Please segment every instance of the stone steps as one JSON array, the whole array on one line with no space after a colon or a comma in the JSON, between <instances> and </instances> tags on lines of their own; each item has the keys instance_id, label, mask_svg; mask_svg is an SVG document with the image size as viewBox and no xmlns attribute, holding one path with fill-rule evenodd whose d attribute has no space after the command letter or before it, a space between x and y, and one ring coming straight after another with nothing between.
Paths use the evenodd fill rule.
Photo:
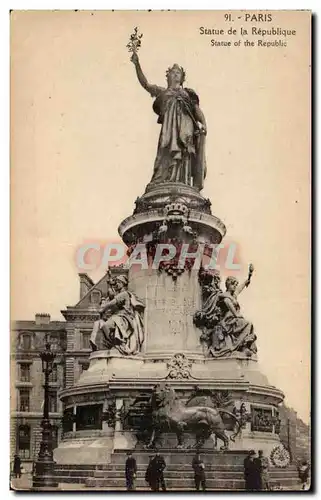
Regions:
<instances>
[{"instance_id":1,"label":"stone steps","mask_svg":"<svg viewBox=\"0 0 321 500\"><path fill-rule=\"evenodd\" d=\"M116 470L77 470L70 470L61 471L57 470L57 478L58 482L83 484L89 488L108 488L112 489L125 487L124 468ZM211 471L206 471L207 488L213 490L244 490L243 471L238 471L229 470L222 471L213 470ZM175 490L189 490L194 489L194 471L184 472L184 478L181 471L169 471L166 469L165 474L165 478L168 489ZM295 470L272 469L270 472L270 481L272 486L282 484L282 486L289 489L294 487L298 482L298 478ZM137 489L148 489L145 480L145 468L138 469L136 484Z\"/></svg>"},{"instance_id":2,"label":"stone steps","mask_svg":"<svg viewBox=\"0 0 321 500\"><path fill-rule=\"evenodd\" d=\"M228 478L243 479L243 472L225 471L226 472L218 471L210 471L206 470L206 477L215 479L217 478L221 479ZM118 478L124 477L124 470L120 471L108 471L108 474L104 471L95 471L93 477L98 479L99 478ZM272 479L292 478L293 476L292 471L273 471L270 475ZM168 471L166 468L165 473L166 477L170 479L181 478L183 473L180 471ZM193 479L194 475L193 469L190 471L184 473L184 479ZM145 478L145 470L137 470L137 478Z\"/></svg>"},{"instance_id":3,"label":"stone steps","mask_svg":"<svg viewBox=\"0 0 321 500\"><path fill-rule=\"evenodd\" d=\"M76 470L90 470L92 471L97 469L102 469L109 466L108 464L96 464L56 464L55 466L55 470L61 470L65 471L78 469Z\"/></svg>"},{"instance_id":4,"label":"stone steps","mask_svg":"<svg viewBox=\"0 0 321 500\"><path fill-rule=\"evenodd\" d=\"M117 485L113 485L109 482L101 487L97 485L93 486L86 486L82 481L82 477L78 482L71 478L67 480L58 476L59 487L61 491L83 491L87 492L94 491L126 491L125 481L124 477ZM11 480L15 490L26 491L32 489L32 478L31 476L27 478L15 479ZM169 491L189 491L194 490L194 483L191 488L175 486L175 488L171 488L167 480L167 487ZM137 482L136 484L137 491L150 491L150 489L144 481L144 483L140 481L137 487ZM298 482L286 487L287 490L300 490L300 486ZM210 491L227 491L224 489L213 486L215 487L210 487ZM244 491L243 488L234 488L233 491Z\"/></svg>"},{"instance_id":5,"label":"stone steps","mask_svg":"<svg viewBox=\"0 0 321 500\"><path fill-rule=\"evenodd\" d=\"M85 485L87 491L90 489L125 490L125 472L126 450L112 453L111 463L90 465L56 465L56 474L59 482L68 484L73 483ZM207 488L209 490L225 491L232 490L244 490L243 463L246 452L229 451L228 452L204 451L201 455L205 463ZM165 459L167 465L164 475L168 490L175 491L189 491L195 489L194 474L191 464L196 450L178 450L172 451L162 450L161 454ZM281 485L286 489L294 489L298 483L298 477L296 467L292 465L285 469L270 468L271 487ZM134 456L137 462L137 469L136 489L149 491L145 478L145 473L151 452L144 450L135 450Z\"/></svg>"},{"instance_id":6,"label":"stone steps","mask_svg":"<svg viewBox=\"0 0 321 500\"><path fill-rule=\"evenodd\" d=\"M205 464L214 465L226 465L230 466L235 465L243 467L243 463L246 453L216 452L210 452L206 453L202 453L202 458ZM178 452L170 454L162 451L161 454L165 460L167 466L174 465L181 467L183 465L190 465L195 455L195 451L190 452L186 451ZM137 462L138 463L148 465L151 453L143 453L135 452L133 455ZM124 464L127 456L122 453L114 453L111 457L111 465Z\"/></svg>"},{"instance_id":7,"label":"stone steps","mask_svg":"<svg viewBox=\"0 0 321 500\"><path fill-rule=\"evenodd\" d=\"M78 469L78 465L73 468L64 469L59 466L55 469L57 474L65 475L71 474L77 472L77 474L82 475L86 474L88 475L92 475L95 473L108 473L111 471L118 471L123 472L125 468L125 464L118 464L114 466L110 465L103 468L98 467L94 469L88 468ZM222 471L230 471L236 473L243 473L243 467L238 466L232 467L227 465L217 466L212 466L207 464L206 469L208 472L213 471L217 472ZM175 466L168 465L165 470L174 472L179 470L180 473L186 473L193 472L191 465L190 463L189 465ZM137 464L138 471L145 471L147 467L147 464Z\"/></svg>"},{"instance_id":8,"label":"stone steps","mask_svg":"<svg viewBox=\"0 0 321 500\"><path fill-rule=\"evenodd\" d=\"M108 465L94 468L85 467L80 469L76 464L73 468L69 467L66 469L61 466L56 466L56 474L64 476L73 475L85 476L94 475L98 477L115 472L122 474L124 473L124 464L115 466ZM226 473L239 474L243 474L243 467L239 466L227 466L229 465L216 466L206 465L206 472L220 475ZM190 464L188 465L182 465L178 471L178 466L167 466L165 471L169 473L188 474L194 474ZM288 466L286 470L275 468L270 468L270 474L274 475L291 474L296 474L297 470L295 466ZM137 467L138 473L146 471L146 464L138 464Z\"/></svg>"},{"instance_id":9,"label":"stone steps","mask_svg":"<svg viewBox=\"0 0 321 500\"><path fill-rule=\"evenodd\" d=\"M207 490L217 489L224 490L240 490L244 489L244 483L243 479L210 479L206 477ZM166 488L173 490L179 489L182 490L195 490L194 479L182 478L168 479L165 474ZM88 478L86 482L87 487L103 488L104 487L120 487L120 478L109 478L105 479L99 478ZM290 488L296 485L298 482L296 478L282 478L282 486L285 488ZM146 486L145 480L141 478L137 478L136 483L136 488L139 489ZM271 486L280 484L280 481L271 478ZM122 478L123 484L125 483L125 478Z\"/></svg>"},{"instance_id":10,"label":"stone steps","mask_svg":"<svg viewBox=\"0 0 321 500\"><path fill-rule=\"evenodd\" d=\"M75 465L66 467L62 465L56 465L56 471L66 472L75 470L80 471L87 471L91 472L98 471L121 470L123 471L125 466L125 462L119 464L111 464L92 466L94 467L84 465L84 466ZM238 472L243 471L243 466L231 465L224 464L222 465L213 465L206 463L206 470L230 470ZM180 465L170 464L166 466L166 470L171 470L175 471L179 468L180 471L187 471L191 470L191 463L189 464L182 464ZM146 469L147 464L138 463L137 466L138 469Z\"/></svg>"},{"instance_id":11,"label":"stone steps","mask_svg":"<svg viewBox=\"0 0 321 500\"><path fill-rule=\"evenodd\" d=\"M89 476L83 477L85 476L76 476L78 475L68 476L56 474L58 475L55 476L59 484L60 483L75 483L84 485L88 477Z\"/></svg>"}]
</instances>

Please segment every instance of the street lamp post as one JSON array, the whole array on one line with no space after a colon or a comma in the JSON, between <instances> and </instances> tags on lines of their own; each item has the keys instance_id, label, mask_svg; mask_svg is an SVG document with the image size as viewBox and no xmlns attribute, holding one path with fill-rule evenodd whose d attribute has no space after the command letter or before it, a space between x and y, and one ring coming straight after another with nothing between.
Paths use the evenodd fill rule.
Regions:
<instances>
[{"instance_id":1,"label":"street lamp post","mask_svg":"<svg viewBox=\"0 0 321 500\"><path fill-rule=\"evenodd\" d=\"M58 487L58 483L55 477L52 444L52 427L49 418L49 376L53 369L53 365L55 354L51 351L49 342L46 337L45 350L40 353L40 357L42 362L42 371L45 375L44 390L44 401L43 416L41 424L42 430L42 439L40 445L40 449L37 460L35 464L35 471L33 477L33 488L49 489Z\"/></svg>"}]
</instances>

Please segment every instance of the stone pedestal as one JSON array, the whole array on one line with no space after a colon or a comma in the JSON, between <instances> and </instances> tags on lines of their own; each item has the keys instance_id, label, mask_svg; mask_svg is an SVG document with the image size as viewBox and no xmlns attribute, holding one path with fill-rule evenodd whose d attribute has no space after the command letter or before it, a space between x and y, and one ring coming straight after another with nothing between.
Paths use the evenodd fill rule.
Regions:
<instances>
[{"instance_id":1,"label":"stone pedestal","mask_svg":"<svg viewBox=\"0 0 321 500\"><path fill-rule=\"evenodd\" d=\"M128 431L124 430L121 419L121 412L124 406L123 400L118 398L116 401L115 429L114 436L114 444L113 442L114 449L123 450L131 450L135 448L137 441L133 433Z\"/></svg>"},{"instance_id":2,"label":"stone pedestal","mask_svg":"<svg viewBox=\"0 0 321 500\"><path fill-rule=\"evenodd\" d=\"M113 446L114 436L106 434L106 435L99 437L92 437L74 436L76 437L67 436L62 440L58 447L54 451L54 459L57 464L66 465L74 465L101 464L110 462L113 450Z\"/></svg>"},{"instance_id":3,"label":"stone pedestal","mask_svg":"<svg viewBox=\"0 0 321 500\"><path fill-rule=\"evenodd\" d=\"M145 313L145 326L146 338L144 346L144 354L149 357L160 357L165 354L172 355L178 352L182 352L194 354L202 354L202 348L199 341L199 332L193 323L193 313L201 306L200 289L198 282L198 271L185 272L175 281L165 272L161 272L151 269L146 270L129 270L129 277L131 289L140 297L144 297L146 306Z\"/></svg>"},{"instance_id":4,"label":"stone pedestal","mask_svg":"<svg viewBox=\"0 0 321 500\"><path fill-rule=\"evenodd\" d=\"M228 461L231 457L250 449L263 449L267 455L280 443L276 425L278 408L284 397L282 392L270 384L259 368L256 355L249 356L241 352L231 352L220 358L213 358L200 342L201 331L194 324L193 315L202 308L202 291L199 280L198 270L187 266L177 272L177 262L168 267L149 268L130 267L127 271L129 291L134 293L145 304L144 321L145 338L140 352L131 356L122 355L115 349L93 352L90 356L89 370L84 371L76 384L61 392L61 398L67 411L71 411L77 419L81 406L85 413L85 421L73 423L73 431L65 433L63 441L55 451L55 460L60 464L79 464L112 463L117 450L142 449L143 445L137 427L137 418L143 418L145 405L155 385L161 382L169 383L183 403L188 401L196 387L230 398L234 405L233 411L246 410L249 420L245 422L234 442L230 441L230 454L216 456ZM149 186L144 195L137 200L134 213L120 224L119 233L131 252L137 243L146 246L148 257L153 257L152 252L158 242L174 242L210 245L220 243L225 234L225 225L211 213L210 202L202 197L197 190L184 184L166 183L159 185ZM164 435L164 445L174 450L177 445L176 436ZM215 452L215 442L210 438L205 444L206 449ZM230 436L233 432L233 428L227 431ZM136 408L142 413L135 413Z\"/></svg>"},{"instance_id":5,"label":"stone pedestal","mask_svg":"<svg viewBox=\"0 0 321 500\"><path fill-rule=\"evenodd\" d=\"M61 396L66 406L97 404L105 408L109 396L115 399L115 417L113 427L109 427L104 421L100 430L77 431L67 434L55 452L55 459L58 463L65 464L69 463L76 464L109 462L114 449L135 449L138 445L136 432L124 428L121 419L121 411L133 403L136 398L143 394L150 394L155 384L165 381L173 387L180 398L187 401L196 384L200 389L228 393L238 409L241 403L245 404L249 415L252 407L267 409L272 414L283 400L283 393L269 384L265 376L261 373L257 361L247 359L239 355L233 358L217 360L205 358L199 354L184 356L187 361L186 378L171 378L173 363L173 355L163 353L153 357L147 354L126 359L108 351L102 351L92 354L89 369L83 373L76 385L63 391ZM270 432L253 431L251 422L248 422L234 442L230 440L230 450L262 449L267 455L280 443L279 436L273 428ZM164 445L177 447L176 436L170 437L164 436ZM204 444L207 449L215 449L213 438ZM192 446L194 438L190 437L185 441Z\"/></svg>"},{"instance_id":6,"label":"stone pedestal","mask_svg":"<svg viewBox=\"0 0 321 500\"><path fill-rule=\"evenodd\" d=\"M188 224L191 226L192 230L197 232L197 238L199 242L219 244L227 231L223 223L219 218L212 215L210 207L211 203L207 200L193 187L180 183L162 183L150 187L141 198L136 201L136 208L133 214L122 221L118 229L120 235L125 243L129 246L133 244L152 242L155 236L155 232L163 222L166 215L166 210L172 205L186 207L188 215Z\"/></svg>"}]
</instances>

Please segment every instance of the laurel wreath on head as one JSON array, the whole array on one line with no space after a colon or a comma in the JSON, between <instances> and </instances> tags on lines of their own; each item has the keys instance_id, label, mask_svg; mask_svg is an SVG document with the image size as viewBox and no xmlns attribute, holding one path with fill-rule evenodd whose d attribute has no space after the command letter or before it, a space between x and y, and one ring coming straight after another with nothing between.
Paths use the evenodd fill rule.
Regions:
<instances>
[{"instance_id":1,"label":"laurel wreath on head","mask_svg":"<svg viewBox=\"0 0 321 500\"><path fill-rule=\"evenodd\" d=\"M285 468L289 465L290 461L290 455L288 450L282 445L276 445L272 450L270 455L270 459L273 465L279 468Z\"/></svg>"}]
</instances>

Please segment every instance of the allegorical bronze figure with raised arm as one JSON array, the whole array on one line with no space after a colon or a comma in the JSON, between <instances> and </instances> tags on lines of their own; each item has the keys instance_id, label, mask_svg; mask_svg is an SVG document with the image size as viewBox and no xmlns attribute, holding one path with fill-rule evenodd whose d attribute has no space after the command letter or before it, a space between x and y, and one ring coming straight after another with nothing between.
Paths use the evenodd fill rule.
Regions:
<instances>
[{"instance_id":1,"label":"allegorical bronze figure with raised arm","mask_svg":"<svg viewBox=\"0 0 321 500\"><path fill-rule=\"evenodd\" d=\"M137 52L142 35L137 35L137 27L127 48L132 52L131 60L135 66L138 80L144 89L154 98L153 109L158 116L158 122L161 126L157 152L151 183L172 182L179 182L194 186L197 190L202 190L206 172L205 149L205 138L207 131L205 117L199 106L199 97L193 89L183 87L185 72L183 68L176 63L166 71L167 87L150 84L142 71Z\"/></svg>"},{"instance_id":2,"label":"allegorical bronze figure with raised arm","mask_svg":"<svg viewBox=\"0 0 321 500\"><path fill-rule=\"evenodd\" d=\"M231 345L226 347L226 352L231 351L239 350L250 356L257 352L256 341L256 335L252 323L245 319L241 313L241 309L237 298L244 288L249 286L254 269L251 263L249 267L249 273L248 277L241 285L236 278L232 276L228 276L226 280L226 292L221 295L220 300L220 306L222 314L222 319L220 320L220 324L223 329L225 337L229 337L231 341ZM223 348L219 354L221 356L224 352ZM215 357L215 353L212 350L212 353Z\"/></svg>"},{"instance_id":3,"label":"allegorical bronze figure with raised arm","mask_svg":"<svg viewBox=\"0 0 321 500\"><path fill-rule=\"evenodd\" d=\"M218 273L213 274L203 269L200 270L199 279L202 290L202 308L194 314L194 324L202 330L201 341L207 345L212 356L217 357L229 356L236 351L245 353L249 357L257 353L256 340L256 335L252 323L245 319L241 313L240 307L237 297L245 287L249 286L254 269L252 263L249 267L249 273L247 278L243 283L239 284L238 280L232 276L227 277L226 282L226 290L224 293L220 288L220 277Z\"/></svg>"}]
</instances>

